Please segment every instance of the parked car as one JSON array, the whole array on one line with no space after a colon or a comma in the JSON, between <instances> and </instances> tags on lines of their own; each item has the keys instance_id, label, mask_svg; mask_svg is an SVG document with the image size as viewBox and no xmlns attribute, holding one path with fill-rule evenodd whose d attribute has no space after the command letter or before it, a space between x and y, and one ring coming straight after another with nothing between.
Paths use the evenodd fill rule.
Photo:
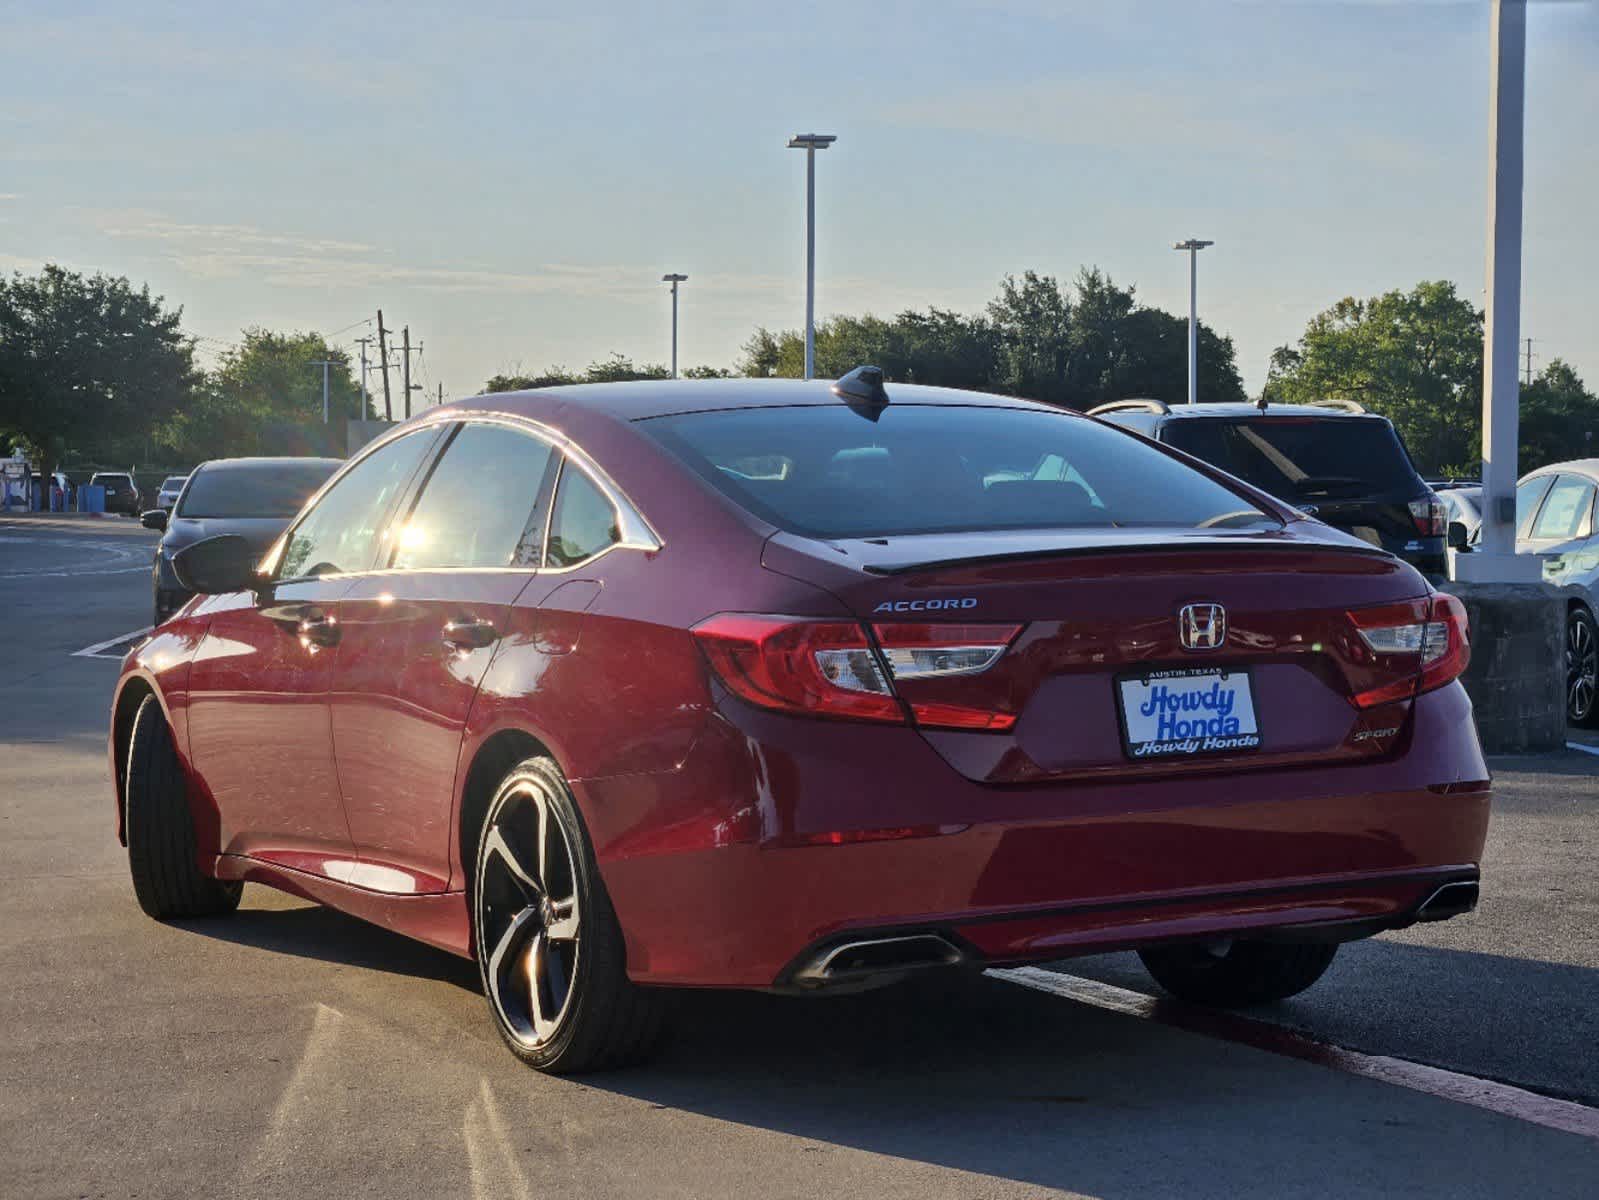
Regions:
<instances>
[{"instance_id":1,"label":"parked car","mask_svg":"<svg viewBox=\"0 0 1599 1200\"><path fill-rule=\"evenodd\" d=\"M211 460L192 472L172 514L158 508L142 515L145 526L164 531L152 562L153 624L160 625L193 596L173 572L172 559L179 550L202 539L225 534L238 536L254 557L264 555L305 502L341 465L341 460L327 458L265 457Z\"/></svg>"},{"instance_id":2,"label":"parked car","mask_svg":"<svg viewBox=\"0 0 1599 1200\"><path fill-rule=\"evenodd\" d=\"M1252 1005L1298 993L1325 972L1339 942L1473 908L1491 787L1459 676L1468 659L1464 610L1403 562L1209 466L1102 422L1019 399L883 382L864 367L834 383L764 380L625 383L505 394L435 407L364 448L299 515L264 560L234 535L194 541L173 560L183 585L203 594L127 656L114 696L108 749L135 895L159 919L231 912L247 879L316 899L477 961L494 1026L519 1059L552 1072L612 1065L643 1054L660 1026L655 984L826 992L892 982L917 969L980 967L1134 947L1165 989L1199 1003Z\"/></svg>"},{"instance_id":3,"label":"parked car","mask_svg":"<svg viewBox=\"0 0 1599 1200\"><path fill-rule=\"evenodd\" d=\"M1206 461L1302 510L1397 556L1430 576L1441 577L1446 571L1445 538L1448 510L1417 472L1391 422L1352 402L1330 401L1317 405L1206 404L1169 406L1159 400L1130 400L1099 406L1088 414L1130 429Z\"/></svg>"},{"instance_id":4,"label":"parked car","mask_svg":"<svg viewBox=\"0 0 1599 1200\"><path fill-rule=\"evenodd\" d=\"M1482 488L1480 484L1441 485L1434 490L1448 510L1448 522L1461 524L1464 528L1464 535L1468 542L1473 542L1477 539L1482 520L1481 510Z\"/></svg>"},{"instance_id":5,"label":"parked car","mask_svg":"<svg viewBox=\"0 0 1599 1200\"><path fill-rule=\"evenodd\" d=\"M133 475L126 472L95 472L89 482L91 486L101 486L105 488L105 512L120 514L138 517L142 509L141 496Z\"/></svg>"},{"instance_id":6,"label":"parked car","mask_svg":"<svg viewBox=\"0 0 1599 1200\"><path fill-rule=\"evenodd\" d=\"M168 476L161 484L156 497L156 507L170 513L176 503L188 476Z\"/></svg>"},{"instance_id":7,"label":"parked car","mask_svg":"<svg viewBox=\"0 0 1599 1200\"><path fill-rule=\"evenodd\" d=\"M1594 503L1599 490L1599 458L1548 465L1524 476L1517 488L1517 552L1544 555L1544 579L1559 589L1566 602L1566 684L1568 721L1587 727L1598 723L1599 659L1599 525Z\"/></svg>"}]
</instances>

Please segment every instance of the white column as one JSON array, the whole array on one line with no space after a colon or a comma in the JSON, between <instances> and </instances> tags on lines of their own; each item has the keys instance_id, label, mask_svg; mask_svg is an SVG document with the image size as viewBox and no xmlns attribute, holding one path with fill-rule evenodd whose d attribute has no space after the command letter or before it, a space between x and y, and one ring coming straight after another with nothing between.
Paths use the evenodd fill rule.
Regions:
<instances>
[{"instance_id":1,"label":"white column","mask_svg":"<svg viewBox=\"0 0 1599 1200\"><path fill-rule=\"evenodd\" d=\"M1518 474L1519 377L1517 360L1521 274L1526 0L1494 0L1492 8L1489 143L1488 216L1485 275L1487 299L1482 409L1483 520L1479 551L1455 557L1457 578L1478 581L1536 581L1541 578L1541 561L1533 556L1515 557L1515 490Z\"/></svg>"}]
</instances>

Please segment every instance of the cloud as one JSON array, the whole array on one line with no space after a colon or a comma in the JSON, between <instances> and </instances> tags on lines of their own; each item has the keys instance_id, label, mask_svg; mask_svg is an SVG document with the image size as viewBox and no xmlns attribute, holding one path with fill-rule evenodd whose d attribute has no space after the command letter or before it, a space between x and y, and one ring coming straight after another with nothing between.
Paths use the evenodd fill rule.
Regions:
<instances>
[{"instance_id":1,"label":"cloud","mask_svg":"<svg viewBox=\"0 0 1599 1200\"><path fill-rule=\"evenodd\" d=\"M179 221L159 212L135 209L107 211L81 210L98 232L110 238L151 243L162 257L193 278L210 281L245 279L263 285L328 289L370 289L381 286L418 287L437 292L524 294L544 293L621 298L650 296L660 291L658 264L541 263L519 271L466 265L441 266L397 260L367 243L303 233L270 231L249 224ZM793 289L796 280L789 276L707 272L695 274L693 285L722 296L775 296ZM839 288L864 285L866 280L844 278L834 281Z\"/></svg>"}]
</instances>

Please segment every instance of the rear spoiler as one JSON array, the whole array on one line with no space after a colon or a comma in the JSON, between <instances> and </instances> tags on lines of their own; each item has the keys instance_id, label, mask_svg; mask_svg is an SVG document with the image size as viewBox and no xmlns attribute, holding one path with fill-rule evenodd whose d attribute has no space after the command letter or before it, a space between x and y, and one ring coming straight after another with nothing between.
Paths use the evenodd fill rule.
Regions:
<instances>
[{"instance_id":1,"label":"rear spoiler","mask_svg":"<svg viewBox=\"0 0 1599 1200\"><path fill-rule=\"evenodd\" d=\"M1108 555L1185 553L1197 551L1251 551L1336 553L1395 560L1395 555L1376 546L1351 546L1321 543L1240 542L1218 539L1214 541L1202 541L1165 544L1129 544L982 553L939 559L931 559L890 566L863 564L860 569L870 574L889 577L922 571L987 563L1004 563Z\"/></svg>"}]
</instances>

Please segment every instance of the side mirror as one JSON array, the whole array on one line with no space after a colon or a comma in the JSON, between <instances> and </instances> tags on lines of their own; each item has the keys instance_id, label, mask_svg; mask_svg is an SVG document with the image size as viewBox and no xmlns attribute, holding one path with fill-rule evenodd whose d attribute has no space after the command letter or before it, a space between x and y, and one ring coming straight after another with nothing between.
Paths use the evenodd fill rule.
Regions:
<instances>
[{"instance_id":1,"label":"side mirror","mask_svg":"<svg viewBox=\"0 0 1599 1200\"><path fill-rule=\"evenodd\" d=\"M257 554L246 539L238 535L227 534L202 539L176 552L172 561L174 572L181 586L195 593L213 595L253 589L260 580L256 570Z\"/></svg>"},{"instance_id":2,"label":"side mirror","mask_svg":"<svg viewBox=\"0 0 1599 1200\"><path fill-rule=\"evenodd\" d=\"M1465 524L1458 521L1450 521L1447 527L1447 543L1449 547L1458 551L1466 549L1469 542L1469 533Z\"/></svg>"},{"instance_id":3,"label":"side mirror","mask_svg":"<svg viewBox=\"0 0 1599 1200\"><path fill-rule=\"evenodd\" d=\"M165 510L153 509L141 513L141 524L146 528L163 531L168 527L168 515Z\"/></svg>"}]
</instances>

